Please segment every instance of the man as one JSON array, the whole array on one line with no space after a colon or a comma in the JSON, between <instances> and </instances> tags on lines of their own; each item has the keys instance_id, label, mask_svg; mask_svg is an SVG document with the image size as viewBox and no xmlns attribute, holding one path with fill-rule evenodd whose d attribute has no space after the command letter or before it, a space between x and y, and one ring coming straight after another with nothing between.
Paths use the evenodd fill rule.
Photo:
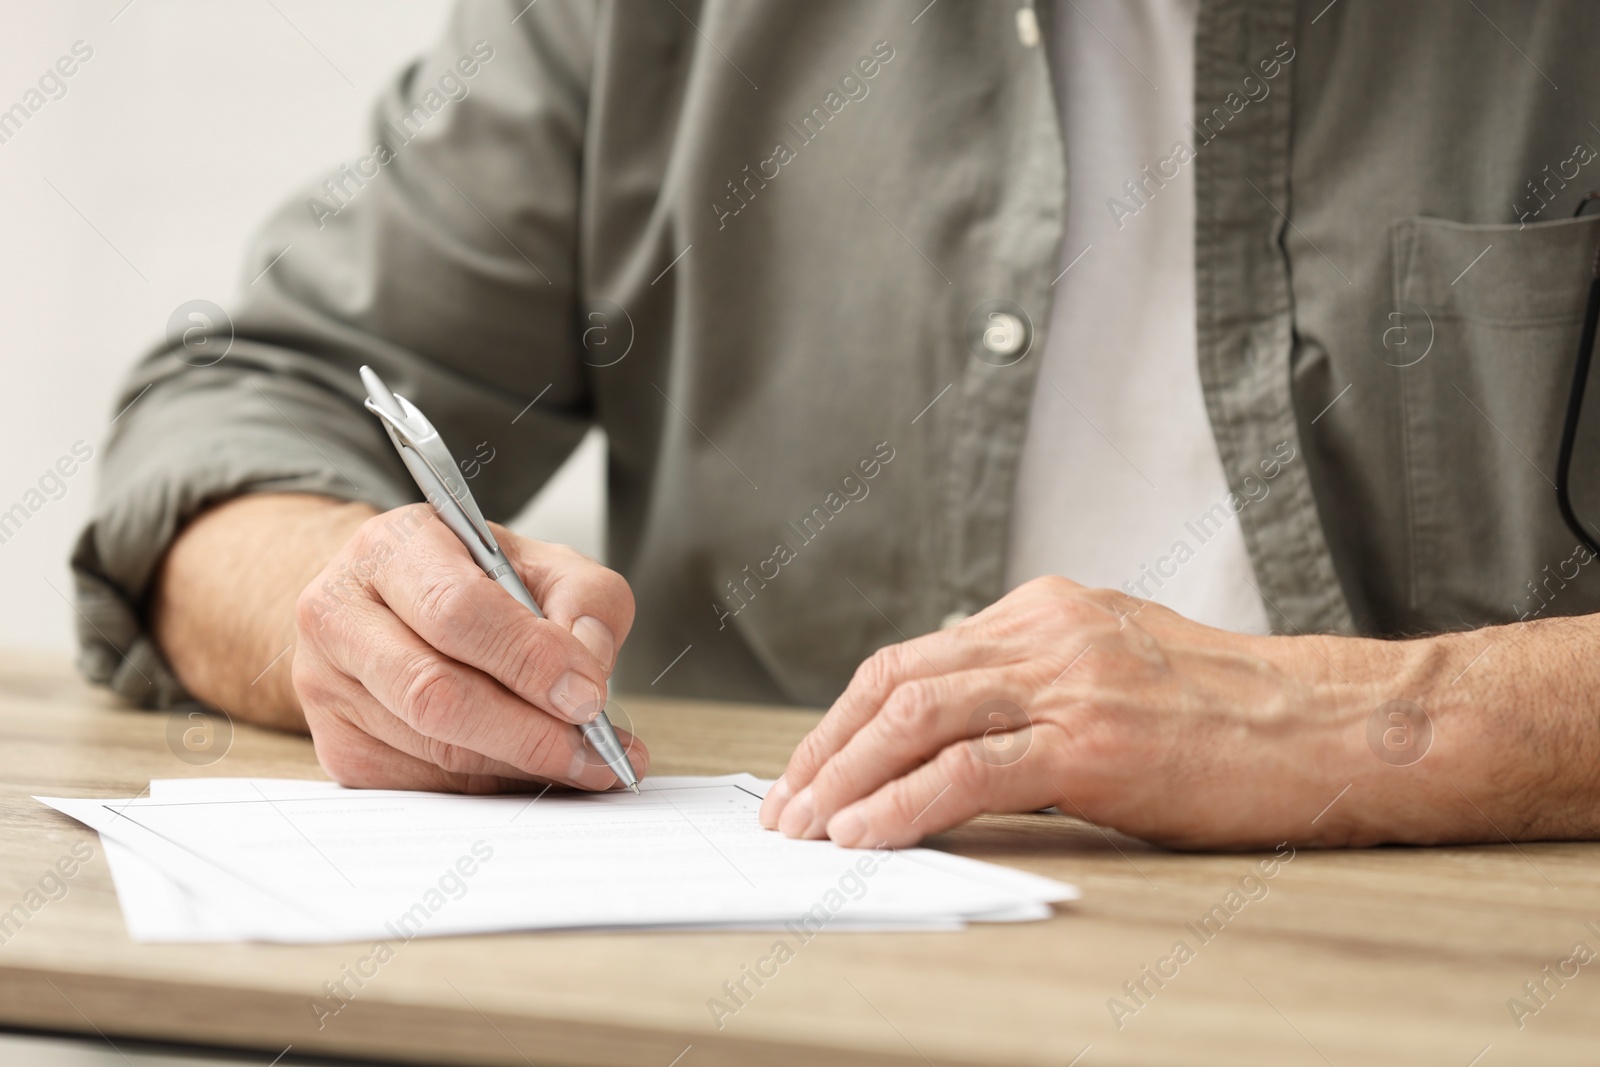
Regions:
<instances>
[{"instance_id":1,"label":"man","mask_svg":"<svg viewBox=\"0 0 1600 1067\"><path fill-rule=\"evenodd\" d=\"M146 704L196 698L245 718L310 732L326 771L349 785L496 791L543 780L597 789L615 784L569 726L597 712L604 687L833 705L763 805L762 821L791 835L902 845L979 813L1050 807L1178 847L1591 838L1600 828L1600 728L1592 682L1600 587L1557 510L1550 482L1600 223L1569 217L1592 184L1595 12L1578 2L1441 6L1241 0L766 4L466 0L442 43L383 98L363 154L280 212L251 253L252 284L224 359L175 343L148 357L128 384L97 512L75 555L89 675ZM503 542L550 618L537 621L483 576L425 508L360 399L362 362L431 415L489 515L512 515L595 422L608 433L611 572L567 549L505 534Z\"/></svg>"}]
</instances>

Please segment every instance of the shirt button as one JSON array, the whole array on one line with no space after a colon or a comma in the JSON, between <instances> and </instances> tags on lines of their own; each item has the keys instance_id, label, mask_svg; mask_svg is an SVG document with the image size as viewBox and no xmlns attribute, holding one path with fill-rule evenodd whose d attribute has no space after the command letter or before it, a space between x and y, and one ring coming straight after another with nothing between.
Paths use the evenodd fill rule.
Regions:
<instances>
[{"instance_id":1,"label":"shirt button","mask_svg":"<svg viewBox=\"0 0 1600 1067\"><path fill-rule=\"evenodd\" d=\"M1018 352L1026 342L1026 327L1019 317L1004 311L991 311L982 334L982 345L989 352L997 356L1008 357Z\"/></svg>"},{"instance_id":2,"label":"shirt button","mask_svg":"<svg viewBox=\"0 0 1600 1067\"><path fill-rule=\"evenodd\" d=\"M949 613L941 620L939 627L941 630L950 628L956 626L971 616L966 612L957 610Z\"/></svg>"},{"instance_id":3,"label":"shirt button","mask_svg":"<svg viewBox=\"0 0 1600 1067\"><path fill-rule=\"evenodd\" d=\"M966 321L964 331L969 350L975 358L996 367L1008 367L1028 356L1033 341L1031 320L1027 312L1012 300L992 299L983 302L973 309Z\"/></svg>"}]
</instances>

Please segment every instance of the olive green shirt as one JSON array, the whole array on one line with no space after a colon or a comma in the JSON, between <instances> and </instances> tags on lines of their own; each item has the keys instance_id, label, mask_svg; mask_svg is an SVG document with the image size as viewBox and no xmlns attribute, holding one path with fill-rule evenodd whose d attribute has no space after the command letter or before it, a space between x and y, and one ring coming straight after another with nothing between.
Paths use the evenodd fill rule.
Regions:
<instances>
[{"instance_id":1,"label":"olive green shirt","mask_svg":"<svg viewBox=\"0 0 1600 1067\"><path fill-rule=\"evenodd\" d=\"M253 244L231 320L204 344L165 342L136 368L123 392L93 517L74 554L86 674L143 704L183 699L142 619L153 575L173 534L202 507L244 492L303 491L394 506L419 498L376 421L363 411L356 367L367 362L426 411L473 474L470 486L490 518L515 514L594 424L608 433L608 561L632 582L639 617L618 668L625 689L826 704L865 654L1000 597L1014 483L1071 193L1046 47L1052 19L1082 17L1068 4L1039 6L1043 32L1028 34L1017 1L463 0L441 44L397 78L347 162L290 199ZM1550 483L1600 218L1570 219L1581 194L1598 185L1600 8L1588 3L1201 0L1196 46L1194 123L1105 209L1128 224L1168 180L1195 182L1199 367L1215 441L1232 488L1255 501L1239 513L1256 580L1276 629L1398 635L1596 609L1600 588L1559 517ZM997 306L1019 309L1031 336L1021 359L988 352L976 323ZM1276 459L1271 491L1257 500L1246 481Z\"/></svg>"}]
</instances>

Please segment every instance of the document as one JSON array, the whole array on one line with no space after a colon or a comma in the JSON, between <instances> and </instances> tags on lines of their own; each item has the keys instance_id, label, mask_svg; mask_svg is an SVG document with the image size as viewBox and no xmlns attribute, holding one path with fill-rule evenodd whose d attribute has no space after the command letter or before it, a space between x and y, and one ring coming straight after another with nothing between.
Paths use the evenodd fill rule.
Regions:
<instances>
[{"instance_id":1,"label":"document","mask_svg":"<svg viewBox=\"0 0 1600 1067\"><path fill-rule=\"evenodd\" d=\"M755 814L769 783L745 774L719 777L656 777L643 784L641 794L552 792L494 797L342 788L327 782L273 779L153 780L147 797L121 799L35 798L100 831L131 936L142 941L347 941L545 929L797 928L811 930L959 929L969 921L1025 921L1049 917L1053 905L1079 896L1074 886L929 849L847 850L825 841L796 841L760 828Z\"/></svg>"}]
</instances>

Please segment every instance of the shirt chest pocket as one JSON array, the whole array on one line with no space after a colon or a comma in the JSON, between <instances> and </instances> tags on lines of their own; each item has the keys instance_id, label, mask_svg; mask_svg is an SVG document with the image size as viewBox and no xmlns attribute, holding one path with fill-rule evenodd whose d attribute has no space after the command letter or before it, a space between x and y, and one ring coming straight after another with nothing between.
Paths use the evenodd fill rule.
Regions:
<instances>
[{"instance_id":1,"label":"shirt chest pocket","mask_svg":"<svg viewBox=\"0 0 1600 1067\"><path fill-rule=\"evenodd\" d=\"M1392 225L1396 322L1406 331L1406 357L1397 377L1407 500L1409 601L1416 618L1431 629L1453 629L1540 615L1600 611L1600 567L1577 567L1577 540L1563 523L1553 489L1561 433L1588 290L1600 244L1600 216L1526 226L1468 225L1429 218L1404 219ZM1589 496L1600 486L1600 466L1573 470L1573 483Z\"/></svg>"}]
</instances>

